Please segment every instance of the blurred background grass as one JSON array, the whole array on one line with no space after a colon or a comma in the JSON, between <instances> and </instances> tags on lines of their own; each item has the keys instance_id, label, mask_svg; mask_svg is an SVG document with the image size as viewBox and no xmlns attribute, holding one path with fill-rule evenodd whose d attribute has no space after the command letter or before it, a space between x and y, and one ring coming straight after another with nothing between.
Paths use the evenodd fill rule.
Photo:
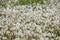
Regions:
<instances>
[{"instance_id":1,"label":"blurred background grass","mask_svg":"<svg viewBox=\"0 0 60 40\"><path fill-rule=\"evenodd\" d=\"M30 5L37 4L38 3L43 5L44 4L49 4L47 5L52 4L58 4L56 3L60 2L60 0L0 0L0 8L4 7L5 8L8 6L15 7L13 6L24 5Z\"/></svg>"},{"instance_id":2,"label":"blurred background grass","mask_svg":"<svg viewBox=\"0 0 60 40\"><path fill-rule=\"evenodd\" d=\"M0 7L6 7L8 5L12 6L23 5L31 5L29 4L33 5L34 3L37 4L37 3L44 4L44 1L43 3L44 0L0 0ZM46 1L47 1L48 0L46 0Z\"/></svg>"}]
</instances>

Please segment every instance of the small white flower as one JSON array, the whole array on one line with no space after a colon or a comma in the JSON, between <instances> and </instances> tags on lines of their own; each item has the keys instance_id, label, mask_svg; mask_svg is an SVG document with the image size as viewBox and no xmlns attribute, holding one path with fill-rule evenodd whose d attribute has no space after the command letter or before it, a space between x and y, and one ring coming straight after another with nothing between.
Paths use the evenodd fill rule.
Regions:
<instances>
[{"instance_id":1,"label":"small white flower","mask_svg":"<svg viewBox=\"0 0 60 40\"><path fill-rule=\"evenodd\" d=\"M15 40L20 40L19 36L18 38L13 39Z\"/></svg>"},{"instance_id":2,"label":"small white flower","mask_svg":"<svg viewBox=\"0 0 60 40\"><path fill-rule=\"evenodd\" d=\"M7 40L7 37L2 37L3 40Z\"/></svg>"}]
</instances>

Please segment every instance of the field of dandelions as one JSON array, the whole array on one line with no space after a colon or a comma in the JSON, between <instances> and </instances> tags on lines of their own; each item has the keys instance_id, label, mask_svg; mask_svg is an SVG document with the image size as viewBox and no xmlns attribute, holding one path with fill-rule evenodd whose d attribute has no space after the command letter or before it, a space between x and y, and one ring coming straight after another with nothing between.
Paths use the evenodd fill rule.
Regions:
<instances>
[{"instance_id":1,"label":"field of dandelions","mask_svg":"<svg viewBox=\"0 0 60 40\"><path fill-rule=\"evenodd\" d=\"M7 2L6 1L6 0L5 1L5 4L2 0L0 3L0 40L60 40L60 1L58 0L49 0L45 1L45 0L43 2L41 1L40 3L39 0L38 0L34 2L34 0L32 4L28 4L29 2L32 3L29 1L30 2L25 1L24 3L24 0L22 0L22 5L20 1L18 4L18 0L11 0ZM15 3L17 2L17 4L16 5L12 5L15 4ZM39 3L35 3L38 1ZM13 2L12 3L12 4L9 3ZM19 4L20 2L20 6Z\"/></svg>"}]
</instances>

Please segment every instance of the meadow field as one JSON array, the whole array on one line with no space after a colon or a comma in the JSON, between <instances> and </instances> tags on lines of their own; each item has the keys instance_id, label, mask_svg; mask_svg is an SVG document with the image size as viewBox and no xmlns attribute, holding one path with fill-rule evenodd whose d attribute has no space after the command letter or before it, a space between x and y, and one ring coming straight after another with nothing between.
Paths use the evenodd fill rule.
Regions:
<instances>
[{"instance_id":1,"label":"meadow field","mask_svg":"<svg viewBox=\"0 0 60 40\"><path fill-rule=\"evenodd\" d=\"M0 40L60 40L60 0L0 0Z\"/></svg>"}]
</instances>

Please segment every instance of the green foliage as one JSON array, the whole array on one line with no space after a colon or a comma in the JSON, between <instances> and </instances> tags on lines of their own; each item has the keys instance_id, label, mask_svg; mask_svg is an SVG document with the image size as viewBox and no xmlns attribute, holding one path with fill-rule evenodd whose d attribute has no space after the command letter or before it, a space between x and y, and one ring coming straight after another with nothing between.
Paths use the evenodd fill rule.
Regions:
<instances>
[{"instance_id":1,"label":"green foliage","mask_svg":"<svg viewBox=\"0 0 60 40\"><path fill-rule=\"evenodd\" d=\"M18 1L12 0L1 0L0 3L0 7L5 7L9 5L12 6L23 5L30 5L31 3L31 5L39 3L40 4L45 4L45 3L49 5L51 1L49 0L16 0ZM57 3L55 1L57 0L55 0L54 3Z\"/></svg>"},{"instance_id":2,"label":"green foliage","mask_svg":"<svg viewBox=\"0 0 60 40\"><path fill-rule=\"evenodd\" d=\"M1 0L0 2L0 6L5 7L8 5L12 6L13 4L13 6L22 5L27 5L35 3L36 5L38 3L43 4L43 0L17 0L15 3L14 0Z\"/></svg>"},{"instance_id":3,"label":"green foliage","mask_svg":"<svg viewBox=\"0 0 60 40\"><path fill-rule=\"evenodd\" d=\"M23 5L30 4L36 3L36 4L40 2L44 3L43 2L43 0L20 0L19 3L19 4Z\"/></svg>"},{"instance_id":4,"label":"green foliage","mask_svg":"<svg viewBox=\"0 0 60 40\"><path fill-rule=\"evenodd\" d=\"M6 17L6 14L4 14L0 13L0 18L1 16Z\"/></svg>"},{"instance_id":5,"label":"green foliage","mask_svg":"<svg viewBox=\"0 0 60 40\"><path fill-rule=\"evenodd\" d=\"M56 33L56 36L60 36L60 31L57 29L55 29L54 32L55 35Z\"/></svg>"}]
</instances>

